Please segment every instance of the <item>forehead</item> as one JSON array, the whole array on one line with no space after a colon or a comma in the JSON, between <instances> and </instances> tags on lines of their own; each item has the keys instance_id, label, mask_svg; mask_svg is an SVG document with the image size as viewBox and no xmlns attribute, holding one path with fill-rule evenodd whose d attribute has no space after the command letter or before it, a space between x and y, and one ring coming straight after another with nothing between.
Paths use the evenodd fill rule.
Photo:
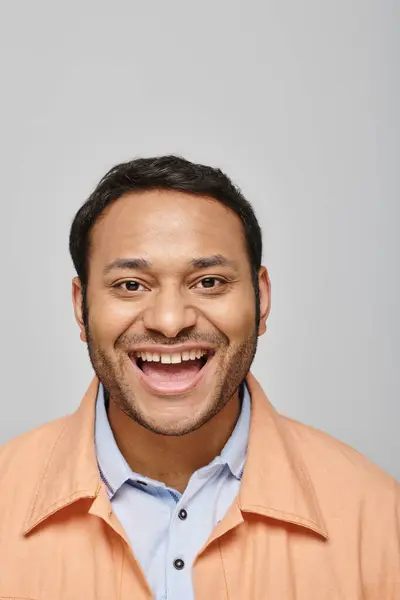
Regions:
<instances>
[{"instance_id":1,"label":"forehead","mask_svg":"<svg viewBox=\"0 0 400 600\"><path fill-rule=\"evenodd\" d=\"M143 256L152 260L161 260L168 256L177 260L192 259L195 255L214 254L222 254L230 258L246 260L247 256L244 232L241 220L234 212L215 199L167 190L153 190L151 191L130 193L123 196L113 203L103 214L93 229L91 237L91 259L103 262L117 257L122 258L134 256Z\"/></svg>"}]
</instances>

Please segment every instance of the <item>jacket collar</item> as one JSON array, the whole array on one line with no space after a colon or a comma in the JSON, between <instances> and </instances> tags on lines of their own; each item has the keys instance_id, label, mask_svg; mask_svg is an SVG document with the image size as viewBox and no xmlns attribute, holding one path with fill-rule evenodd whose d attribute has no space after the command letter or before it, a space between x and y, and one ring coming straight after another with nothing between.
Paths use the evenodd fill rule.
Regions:
<instances>
[{"instance_id":1,"label":"jacket collar","mask_svg":"<svg viewBox=\"0 0 400 600\"><path fill-rule=\"evenodd\" d=\"M327 533L310 478L285 421L275 410L269 402L257 380L250 373L246 379L251 398L251 416L249 442L245 467L238 499L239 507L243 513L253 513L305 527L325 537ZM97 463L94 439L95 417L95 407L99 383L95 376L77 412L66 418L64 426L46 459L24 528L25 535L51 515L80 499L95 499L101 490L101 480Z\"/></svg>"},{"instance_id":2,"label":"jacket collar","mask_svg":"<svg viewBox=\"0 0 400 600\"><path fill-rule=\"evenodd\" d=\"M99 493L101 486L101 480L97 465L94 440L95 406L99 382L95 376L77 411L65 418L65 424L46 457L39 479L36 493L31 503L31 507L24 528L24 534L28 533L48 517L78 500L85 498L95 498Z\"/></svg>"},{"instance_id":3,"label":"jacket collar","mask_svg":"<svg viewBox=\"0 0 400 600\"><path fill-rule=\"evenodd\" d=\"M255 513L279 520L305 527L328 539L328 536L311 479L285 419L277 413L253 375L249 373L247 382L252 400L252 406L249 441L246 463L238 500L241 511Z\"/></svg>"}]
</instances>

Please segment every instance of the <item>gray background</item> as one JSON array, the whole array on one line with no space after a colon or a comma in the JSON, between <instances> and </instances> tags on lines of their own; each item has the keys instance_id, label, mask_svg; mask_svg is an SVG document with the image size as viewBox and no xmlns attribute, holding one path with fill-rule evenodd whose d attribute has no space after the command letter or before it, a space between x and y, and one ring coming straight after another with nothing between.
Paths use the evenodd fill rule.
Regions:
<instances>
[{"instance_id":1,"label":"gray background","mask_svg":"<svg viewBox=\"0 0 400 600\"><path fill-rule=\"evenodd\" d=\"M273 300L268 333L261 341L254 369L274 405L282 412L341 438L400 479L399 392L399 172L399 4L398 0L263 1L73 2L46 1L2 3L0 18L1 105L0 109L1 195L1 406L0 441L75 409L91 378L91 369L72 314L69 285L73 272L68 253L68 231L73 215L105 171L115 163L137 156L175 152L194 160L222 166L241 187L256 208L265 234L265 260L272 278Z\"/></svg>"}]
</instances>

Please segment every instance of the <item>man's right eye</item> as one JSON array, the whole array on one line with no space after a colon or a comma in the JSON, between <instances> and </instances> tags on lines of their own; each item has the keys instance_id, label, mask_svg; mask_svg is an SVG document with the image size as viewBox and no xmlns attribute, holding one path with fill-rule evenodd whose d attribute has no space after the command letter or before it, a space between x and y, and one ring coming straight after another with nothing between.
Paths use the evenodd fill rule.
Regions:
<instances>
[{"instance_id":1,"label":"man's right eye","mask_svg":"<svg viewBox=\"0 0 400 600\"><path fill-rule=\"evenodd\" d=\"M120 282L116 287L128 292L133 292L142 291L138 288L142 287L144 289L145 289L143 285L136 281L132 280L128 280L126 281Z\"/></svg>"}]
</instances>

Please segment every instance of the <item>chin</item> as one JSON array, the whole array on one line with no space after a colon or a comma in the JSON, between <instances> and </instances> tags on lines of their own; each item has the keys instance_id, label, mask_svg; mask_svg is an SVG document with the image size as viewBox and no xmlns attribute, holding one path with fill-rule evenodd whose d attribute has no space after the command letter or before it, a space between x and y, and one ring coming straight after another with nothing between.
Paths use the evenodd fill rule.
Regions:
<instances>
[{"instance_id":1,"label":"chin","mask_svg":"<svg viewBox=\"0 0 400 600\"><path fill-rule=\"evenodd\" d=\"M208 392L197 390L178 395L169 395L154 394L144 389L139 384L128 396L121 398L120 407L130 418L150 431L163 435L178 436L187 434L199 428L212 418L219 410L215 396L216 390Z\"/></svg>"}]
</instances>

